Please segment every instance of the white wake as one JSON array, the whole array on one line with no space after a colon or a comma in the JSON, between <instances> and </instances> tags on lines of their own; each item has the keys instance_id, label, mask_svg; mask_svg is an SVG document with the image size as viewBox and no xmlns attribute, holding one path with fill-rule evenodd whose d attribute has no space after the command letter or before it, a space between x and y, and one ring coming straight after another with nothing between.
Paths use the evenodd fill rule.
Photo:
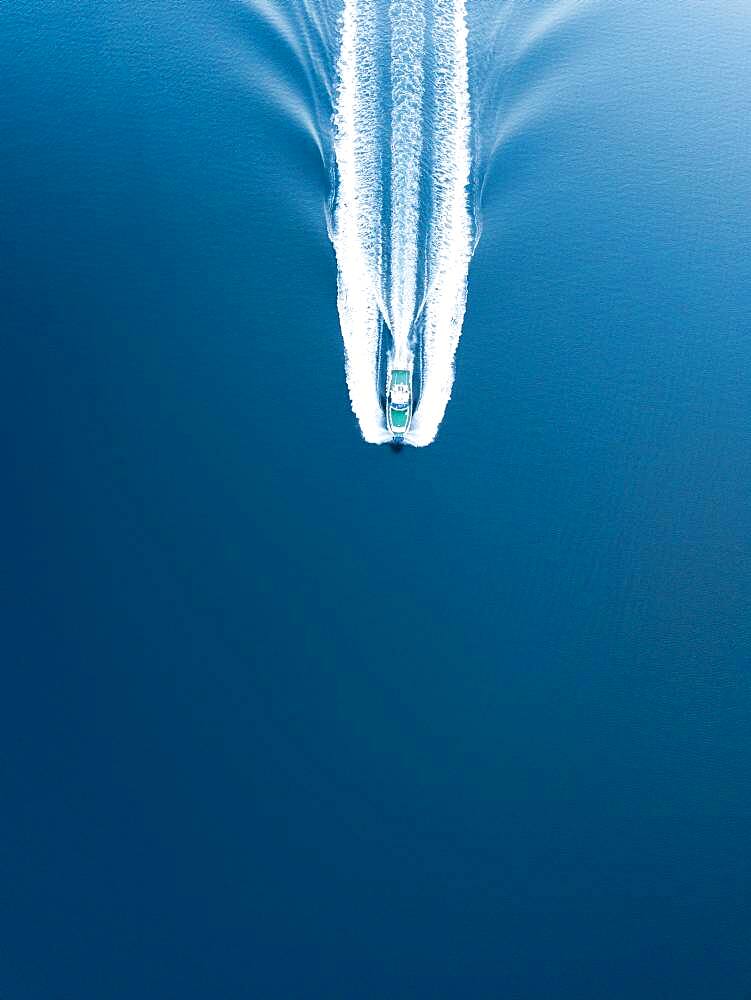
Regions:
<instances>
[{"instance_id":1,"label":"white wake","mask_svg":"<svg viewBox=\"0 0 751 1000\"><path fill-rule=\"evenodd\" d=\"M420 177L423 148L424 45L425 19L423 6L420 0L392 0L389 10L391 33L391 205L390 220L391 242L390 271L390 327L393 340L394 366L400 368L411 366L412 358L410 339L416 308L418 241L420 218Z\"/></svg>"},{"instance_id":2,"label":"white wake","mask_svg":"<svg viewBox=\"0 0 751 1000\"><path fill-rule=\"evenodd\" d=\"M407 440L411 444L425 446L434 440L451 395L454 378L454 359L462 329L466 303L468 270L473 248L472 224L468 206L468 188L470 173L470 121L466 13L464 0L434 0L435 117L433 142L434 152L432 172L433 192L428 249L428 287L425 304L422 392Z\"/></svg>"},{"instance_id":3,"label":"white wake","mask_svg":"<svg viewBox=\"0 0 751 1000\"><path fill-rule=\"evenodd\" d=\"M411 368L416 352L420 356L419 402L406 442L420 447L434 440L450 397L454 378L454 359L464 316L468 268L472 250L472 228L467 191L470 169L470 113L465 0L391 0L384 18L376 0L343 0L334 113L334 151L337 179L332 232L338 267L338 306L345 351L347 381L352 407L366 441L380 443L389 440L381 403L384 362L379 351L388 351L391 365ZM387 72L381 71L387 54L390 60ZM384 23L388 24L389 37L384 41Z\"/></svg>"},{"instance_id":4,"label":"white wake","mask_svg":"<svg viewBox=\"0 0 751 1000\"><path fill-rule=\"evenodd\" d=\"M388 440L377 384L380 327L385 310L380 288L382 269L382 189L379 152L381 130L378 111L376 28L374 4L368 0L346 0L342 17L334 121L334 144L338 181L332 234L338 265L338 307L344 344L347 381L352 407L366 441L376 444Z\"/></svg>"}]
</instances>

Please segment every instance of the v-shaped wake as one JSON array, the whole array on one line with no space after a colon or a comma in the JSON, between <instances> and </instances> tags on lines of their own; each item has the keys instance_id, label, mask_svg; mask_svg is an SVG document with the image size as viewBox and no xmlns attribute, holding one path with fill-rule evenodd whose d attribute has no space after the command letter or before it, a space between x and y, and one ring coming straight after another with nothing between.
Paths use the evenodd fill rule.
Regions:
<instances>
[{"instance_id":1,"label":"v-shaped wake","mask_svg":"<svg viewBox=\"0 0 751 1000\"><path fill-rule=\"evenodd\" d=\"M340 23L334 119L334 152L337 176L332 233L338 264L338 304L351 403L366 442L381 443L395 437L391 416L402 418L385 396L394 371L409 371L409 386L415 386L417 407L410 397L408 429L397 437L418 447L433 442L445 412L454 380L454 361L465 310L468 269L473 247L473 227L467 198L471 163L466 13L464 0L394 0L387 6L374 0L345 0Z\"/></svg>"}]
</instances>

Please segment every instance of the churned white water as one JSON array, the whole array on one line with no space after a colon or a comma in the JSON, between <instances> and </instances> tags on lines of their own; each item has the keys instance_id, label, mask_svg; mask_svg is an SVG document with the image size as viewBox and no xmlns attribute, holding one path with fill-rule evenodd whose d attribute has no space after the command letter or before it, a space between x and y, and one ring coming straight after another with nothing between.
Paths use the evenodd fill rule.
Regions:
<instances>
[{"instance_id":1,"label":"churned white water","mask_svg":"<svg viewBox=\"0 0 751 1000\"><path fill-rule=\"evenodd\" d=\"M467 191L471 164L466 12L464 0L392 0L387 9L369 0L345 0L341 17L333 123L337 183L332 231L338 269L338 306L345 353L347 382L353 409L366 442L388 441L382 406L383 352L395 367L409 367L419 355L418 404L406 442L424 446L434 440L449 400L454 377L454 359L462 328L473 234Z\"/></svg>"},{"instance_id":2,"label":"churned white water","mask_svg":"<svg viewBox=\"0 0 751 1000\"><path fill-rule=\"evenodd\" d=\"M379 152L381 131L377 79L377 39L374 4L368 0L346 0L341 22L341 35L334 119L334 148L338 177L338 184L332 234L338 262L338 307L345 354L347 380L352 407L366 441L377 443L388 439L376 383L381 323L386 310L380 290L382 275L382 187Z\"/></svg>"}]
</instances>

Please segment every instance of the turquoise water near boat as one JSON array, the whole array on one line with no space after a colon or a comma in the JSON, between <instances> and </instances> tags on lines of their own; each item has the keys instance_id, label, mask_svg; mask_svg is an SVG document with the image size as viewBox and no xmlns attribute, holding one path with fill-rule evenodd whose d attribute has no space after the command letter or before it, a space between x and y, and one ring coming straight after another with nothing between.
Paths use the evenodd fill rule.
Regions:
<instances>
[{"instance_id":1,"label":"turquoise water near boat","mask_svg":"<svg viewBox=\"0 0 751 1000\"><path fill-rule=\"evenodd\" d=\"M737 1000L751 994L750 494L749 483L751 152L751 19L746 2L467 2L471 252L460 338L433 338L433 353L455 346L455 378L430 444L398 451L365 442L347 377L332 228L339 189L332 118L341 22L335 3L18 0L0 10L4 84L0 213L5 391L3 805L0 994L12 998L220 997L643 1000ZM422 335L418 312L432 247L456 261L434 197L436 64L435 22L447 3L396 4L404 44L414 37L413 11L424 14L421 111L393 123L390 5L368 3L378 26L370 52L377 105L378 212L382 256L378 293L364 302ZM393 202L408 193L409 227L392 236Z\"/></svg>"}]
</instances>

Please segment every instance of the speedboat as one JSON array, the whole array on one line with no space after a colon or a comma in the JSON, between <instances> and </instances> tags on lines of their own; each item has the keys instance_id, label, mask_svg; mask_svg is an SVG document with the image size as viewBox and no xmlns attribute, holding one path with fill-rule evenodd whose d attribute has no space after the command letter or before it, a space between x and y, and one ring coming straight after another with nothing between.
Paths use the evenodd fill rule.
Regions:
<instances>
[{"instance_id":1,"label":"speedboat","mask_svg":"<svg viewBox=\"0 0 751 1000\"><path fill-rule=\"evenodd\" d=\"M388 430L392 434L395 441L401 442L409 427L411 421L413 404L412 397L412 370L395 368L390 371L387 381L386 402L386 414Z\"/></svg>"}]
</instances>

